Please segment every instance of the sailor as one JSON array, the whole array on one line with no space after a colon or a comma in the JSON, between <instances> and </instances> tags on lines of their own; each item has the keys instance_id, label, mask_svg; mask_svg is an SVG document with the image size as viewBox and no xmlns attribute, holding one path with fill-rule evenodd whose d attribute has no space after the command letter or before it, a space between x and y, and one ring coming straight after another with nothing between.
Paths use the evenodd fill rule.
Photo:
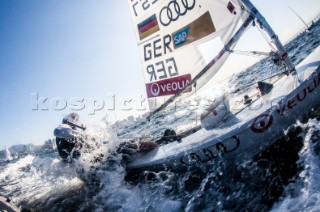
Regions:
<instances>
[{"instance_id":1,"label":"sailor","mask_svg":"<svg viewBox=\"0 0 320 212\"><path fill-rule=\"evenodd\" d=\"M62 119L62 124L57 127L54 131L54 135L56 138L56 143L58 151L59 154L62 159L67 160L71 160L74 158L79 158L80 154L80 150L82 146L81 133L83 131L86 129L84 125L80 123L79 119L79 115L76 113L71 113Z\"/></svg>"}]
</instances>

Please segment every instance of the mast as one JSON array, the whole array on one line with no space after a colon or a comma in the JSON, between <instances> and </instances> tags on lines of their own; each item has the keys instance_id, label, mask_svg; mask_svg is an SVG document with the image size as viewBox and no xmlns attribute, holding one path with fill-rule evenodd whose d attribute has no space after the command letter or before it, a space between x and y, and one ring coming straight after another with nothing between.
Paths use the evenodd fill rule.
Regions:
<instances>
[{"instance_id":1,"label":"mast","mask_svg":"<svg viewBox=\"0 0 320 212\"><path fill-rule=\"evenodd\" d=\"M295 12L295 14L303 23L306 27L307 29L308 27L308 25L302 18L292 7L288 6L289 8L290 9L291 9L294 14Z\"/></svg>"},{"instance_id":2,"label":"mast","mask_svg":"<svg viewBox=\"0 0 320 212\"><path fill-rule=\"evenodd\" d=\"M280 41L278 37L271 27L262 15L254 6L249 0L241 0L244 5L246 6L249 11L250 15L257 19L259 22L260 26L264 29L272 40L274 44L278 50L282 60L285 64L288 69L289 73L294 74L295 74L295 68L288 54L283 45Z\"/></svg>"}]
</instances>

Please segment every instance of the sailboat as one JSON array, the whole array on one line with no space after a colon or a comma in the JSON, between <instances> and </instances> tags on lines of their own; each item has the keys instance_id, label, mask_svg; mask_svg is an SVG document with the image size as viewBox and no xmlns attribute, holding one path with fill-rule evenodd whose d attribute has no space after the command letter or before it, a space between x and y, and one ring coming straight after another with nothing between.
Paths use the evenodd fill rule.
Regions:
<instances>
[{"instance_id":1,"label":"sailboat","mask_svg":"<svg viewBox=\"0 0 320 212\"><path fill-rule=\"evenodd\" d=\"M312 27L312 23L309 27L308 25L305 21L293 8L289 6L289 8L299 19L304 25L306 28L307 31L309 28L310 27Z\"/></svg>"},{"instance_id":2,"label":"sailboat","mask_svg":"<svg viewBox=\"0 0 320 212\"><path fill-rule=\"evenodd\" d=\"M13 159L9 150L6 145L5 150L5 158L7 161L11 161Z\"/></svg>"},{"instance_id":3,"label":"sailboat","mask_svg":"<svg viewBox=\"0 0 320 212\"><path fill-rule=\"evenodd\" d=\"M150 112L148 119L152 119L162 110L194 94L210 80L220 69L227 60L239 40L250 26L257 25L270 39L272 45L276 51L270 54L281 71L272 78L272 82L258 82L256 86L259 90L251 95L246 95L242 103L230 108L230 93L237 93L240 88L216 98L201 118L203 126L180 140L158 147L147 153L136 154L127 165L127 169L142 170L153 170L166 168L175 170L192 166L210 161L214 162L222 159L232 161L241 158L251 157L272 144L276 139L283 135L284 131L298 120L303 120L309 117L313 110L320 107L320 51L319 47L297 66L294 66L286 50L276 34L260 12L249 0L147 0L143 1L135 0L128 0L131 12L141 59ZM210 47L210 54L209 60L203 46Z\"/></svg>"}]
</instances>

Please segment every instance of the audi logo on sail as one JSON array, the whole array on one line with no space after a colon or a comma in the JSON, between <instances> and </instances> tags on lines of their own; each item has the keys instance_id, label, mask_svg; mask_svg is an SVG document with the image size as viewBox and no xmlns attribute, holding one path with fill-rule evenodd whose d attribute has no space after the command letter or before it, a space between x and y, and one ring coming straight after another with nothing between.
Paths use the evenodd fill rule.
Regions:
<instances>
[{"instance_id":1,"label":"audi logo on sail","mask_svg":"<svg viewBox=\"0 0 320 212\"><path fill-rule=\"evenodd\" d=\"M179 18L180 17L185 15L188 11L192 10L195 6L196 0L171 0L168 5L161 9L160 14L160 21L163 26L167 26L171 24L170 23L178 20Z\"/></svg>"}]
</instances>

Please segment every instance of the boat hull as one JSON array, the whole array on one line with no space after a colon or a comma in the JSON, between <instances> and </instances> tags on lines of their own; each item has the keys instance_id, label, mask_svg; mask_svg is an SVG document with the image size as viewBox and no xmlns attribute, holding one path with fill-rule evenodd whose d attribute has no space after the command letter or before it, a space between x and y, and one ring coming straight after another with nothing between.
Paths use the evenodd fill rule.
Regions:
<instances>
[{"instance_id":1,"label":"boat hull","mask_svg":"<svg viewBox=\"0 0 320 212\"><path fill-rule=\"evenodd\" d=\"M127 165L127 169L151 170L166 169L178 170L210 162L214 163L218 161L222 158L226 161L242 160L246 158L251 158L256 154L265 149L276 141L279 137L283 136L286 130L298 121L304 121L309 118L313 111L320 107L320 46L315 51L306 58L297 68L297 74L283 77L276 82L271 92L263 97L258 98L250 105L238 111L233 111L235 115L227 120L225 124L213 130L207 131L203 129L185 138L181 143L175 142L169 144L155 149L145 154L139 154Z\"/></svg>"}]
</instances>

